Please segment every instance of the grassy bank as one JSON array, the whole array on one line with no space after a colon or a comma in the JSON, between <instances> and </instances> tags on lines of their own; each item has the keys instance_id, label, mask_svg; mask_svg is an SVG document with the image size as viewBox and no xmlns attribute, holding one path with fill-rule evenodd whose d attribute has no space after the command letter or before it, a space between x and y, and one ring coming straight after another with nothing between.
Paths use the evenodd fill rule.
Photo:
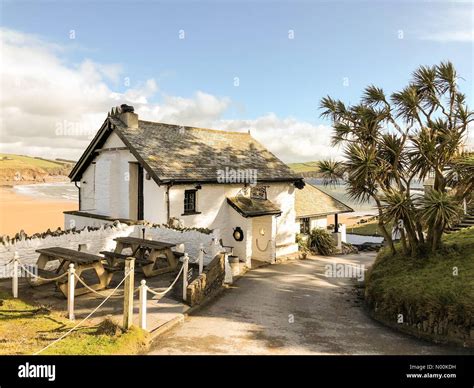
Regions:
<instances>
[{"instance_id":1,"label":"grassy bank","mask_svg":"<svg viewBox=\"0 0 474 388\"><path fill-rule=\"evenodd\" d=\"M389 324L442 341L460 343L473 341L471 329L474 322L474 227L444 236L444 247L435 254L425 258L410 258L399 254L393 257L385 250L381 251L367 277L366 286L366 301L375 315ZM404 322L399 322L401 316Z\"/></svg>"},{"instance_id":2,"label":"grassy bank","mask_svg":"<svg viewBox=\"0 0 474 388\"><path fill-rule=\"evenodd\" d=\"M73 162L61 160L51 160L42 158L11 154L0 153L0 182L38 181L39 182L47 180L52 176L67 176L74 164Z\"/></svg>"},{"instance_id":3,"label":"grassy bank","mask_svg":"<svg viewBox=\"0 0 474 388\"><path fill-rule=\"evenodd\" d=\"M0 294L0 354L16 355L23 354L32 354L48 345L76 324L58 314L40 306L34 306L18 299L14 299L5 294ZM142 330L133 327L127 333L122 333L120 329L110 321L105 321L97 326L88 326L80 328L46 350L43 354L73 354L77 355L136 354L146 349L148 342L148 334Z\"/></svg>"}]
</instances>

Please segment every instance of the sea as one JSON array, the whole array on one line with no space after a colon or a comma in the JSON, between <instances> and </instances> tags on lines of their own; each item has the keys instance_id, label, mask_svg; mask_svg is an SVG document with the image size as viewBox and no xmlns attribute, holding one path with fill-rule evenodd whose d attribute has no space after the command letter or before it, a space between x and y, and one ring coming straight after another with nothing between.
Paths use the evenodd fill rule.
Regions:
<instances>
[{"instance_id":1,"label":"sea","mask_svg":"<svg viewBox=\"0 0 474 388\"><path fill-rule=\"evenodd\" d=\"M67 201L78 202L78 190L73 183L61 183L55 182L53 183L46 183L14 186L14 191L19 194L39 199L54 201ZM353 216L369 216L377 214L374 201L361 203L353 200L347 195L345 185L341 184L330 186L325 186L321 179L313 178L307 178L306 182L312 184L328 194L339 200L354 209ZM379 243L383 240L381 237L369 236L360 236L347 233L347 241L354 244L359 244L363 242L375 242Z\"/></svg>"},{"instance_id":2,"label":"sea","mask_svg":"<svg viewBox=\"0 0 474 388\"><path fill-rule=\"evenodd\" d=\"M78 190L73 183L63 182L56 182L52 183L46 183L23 185L13 186L16 193L40 199L53 200L76 201L78 200ZM306 182L314 185L323 191L344 203L354 209L356 213L364 215L375 214L375 205L373 201L362 203L353 200L346 194L346 187L344 184L340 184L331 186L325 186L321 179L313 178L307 178Z\"/></svg>"},{"instance_id":3,"label":"sea","mask_svg":"<svg viewBox=\"0 0 474 388\"><path fill-rule=\"evenodd\" d=\"M39 199L55 201L69 201L78 202L78 190L73 183L67 183L69 182L61 183L55 182L53 183L44 183L24 185L20 185L14 186L15 193L32 197Z\"/></svg>"}]
</instances>

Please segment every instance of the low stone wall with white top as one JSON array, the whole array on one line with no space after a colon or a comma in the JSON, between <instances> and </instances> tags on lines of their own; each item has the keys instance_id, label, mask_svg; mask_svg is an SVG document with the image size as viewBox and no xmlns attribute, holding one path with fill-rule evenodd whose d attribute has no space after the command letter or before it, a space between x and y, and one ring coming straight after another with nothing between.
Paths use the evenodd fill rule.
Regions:
<instances>
[{"instance_id":1,"label":"low stone wall with white top","mask_svg":"<svg viewBox=\"0 0 474 388\"><path fill-rule=\"evenodd\" d=\"M13 257L14 253L18 252L21 262L25 264L35 264L39 254L35 251L38 249L52 247L61 247L78 250L80 245L82 251L97 254L101 251L106 250L112 251L115 247L115 238L125 236L142 237L142 231L145 227L145 238L173 243L177 244L176 250L183 250L188 253L191 261L197 259L201 243L205 251L204 260L205 266L222 249L219 243L218 231L208 234L195 230L179 230L164 226L148 225L129 225L117 221L96 227L86 227L80 230L63 230L49 231L28 236L24 233L17 234L14 238L4 237L0 238L0 266L9 262Z\"/></svg>"}]
</instances>

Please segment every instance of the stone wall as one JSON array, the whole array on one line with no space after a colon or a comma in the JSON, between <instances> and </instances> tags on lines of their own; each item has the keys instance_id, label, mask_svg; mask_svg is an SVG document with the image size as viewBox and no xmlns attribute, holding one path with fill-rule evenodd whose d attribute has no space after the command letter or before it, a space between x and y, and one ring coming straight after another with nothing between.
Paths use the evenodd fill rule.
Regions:
<instances>
[{"instance_id":1,"label":"stone wall","mask_svg":"<svg viewBox=\"0 0 474 388\"><path fill-rule=\"evenodd\" d=\"M412 317L412 322L396 323L396 317L387 317L387 315L381 313L371 306L368 306L369 314L376 320L396 330L398 330L428 341L432 341L438 343L460 346L470 348L474 348L474 327L469 329L458 324L451 322L448 316L441 318L430 315L423 317Z\"/></svg>"},{"instance_id":2,"label":"stone wall","mask_svg":"<svg viewBox=\"0 0 474 388\"><path fill-rule=\"evenodd\" d=\"M221 253L216 255L214 258L205 269L201 275L200 275L188 285L186 294L187 296L187 302L190 306L194 306L200 304L205 300L210 298L223 287L225 276L225 255Z\"/></svg>"},{"instance_id":3,"label":"stone wall","mask_svg":"<svg viewBox=\"0 0 474 388\"><path fill-rule=\"evenodd\" d=\"M197 259L201 243L205 251L204 264L208 264L215 255L222 249L219 243L219 236L215 233L208 234L195 230L179 230L163 226L157 226L129 225L116 221L96 227L87 227L80 230L63 230L49 231L29 236L23 233L17 234L14 238L4 237L0 238L0 265L5 264L13 258L14 253L18 252L21 261L26 264L35 264L39 254L35 252L38 249L57 246L77 250L81 244L81 250L96 254L104 250L112 251L115 247L115 238L125 236L142 237L142 229L145 228L145 238L180 244L184 244L184 247L177 246L176 250L183 250L188 253L191 261Z\"/></svg>"}]
</instances>

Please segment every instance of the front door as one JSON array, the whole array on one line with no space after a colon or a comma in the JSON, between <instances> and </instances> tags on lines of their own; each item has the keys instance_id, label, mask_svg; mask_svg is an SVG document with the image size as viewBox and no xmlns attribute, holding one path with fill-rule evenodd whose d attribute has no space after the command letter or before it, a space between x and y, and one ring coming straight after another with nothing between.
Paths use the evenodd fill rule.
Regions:
<instances>
[{"instance_id":1,"label":"front door","mask_svg":"<svg viewBox=\"0 0 474 388\"><path fill-rule=\"evenodd\" d=\"M273 222L273 215L266 216L263 216L252 218L252 259L268 262L273 262L275 255L275 240Z\"/></svg>"}]
</instances>

